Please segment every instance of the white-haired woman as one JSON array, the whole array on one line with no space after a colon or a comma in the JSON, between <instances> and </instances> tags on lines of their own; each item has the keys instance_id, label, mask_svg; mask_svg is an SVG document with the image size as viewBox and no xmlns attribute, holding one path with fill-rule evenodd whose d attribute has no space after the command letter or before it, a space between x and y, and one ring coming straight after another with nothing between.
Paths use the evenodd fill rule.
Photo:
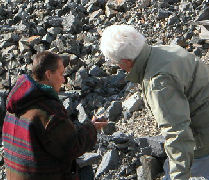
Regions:
<instances>
[{"instance_id":1,"label":"white-haired woman","mask_svg":"<svg viewBox=\"0 0 209 180\"><path fill-rule=\"evenodd\" d=\"M145 42L145 38L133 26L125 25L113 25L106 28L102 34L101 43L101 50L107 60L123 69L129 73L127 79L133 82L140 83L144 94L144 98L153 114L161 130L162 134L165 138L165 148L169 161L169 170L165 178L170 179L186 180L193 176L202 176L209 179L209 171L206 170L209 168L209 95L209 70L207 66L198 60L196 56L187 52L186 50L179 46L175 45L150 46Z\"/></svg>"}]
</instances>

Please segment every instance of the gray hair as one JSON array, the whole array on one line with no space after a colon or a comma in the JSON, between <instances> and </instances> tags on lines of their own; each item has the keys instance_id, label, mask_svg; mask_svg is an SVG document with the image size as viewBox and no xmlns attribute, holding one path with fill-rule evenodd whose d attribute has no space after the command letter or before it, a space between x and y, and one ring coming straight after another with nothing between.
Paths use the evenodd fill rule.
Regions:
<instances>
[{"instance_id":1,"label":"gray hair","mask_svg":"<svg viewBox=\"0 0 209 180\"><path fill-rule=\"evenodd\" d=\"M128 25L112 25L108 27L107 27L102 34L100 48L105 57L116 63L118 63L121 59L125 59L134 60L140 53L145 43L146 38L133 27L134 26Z\"/></svg>"}]
</instances>

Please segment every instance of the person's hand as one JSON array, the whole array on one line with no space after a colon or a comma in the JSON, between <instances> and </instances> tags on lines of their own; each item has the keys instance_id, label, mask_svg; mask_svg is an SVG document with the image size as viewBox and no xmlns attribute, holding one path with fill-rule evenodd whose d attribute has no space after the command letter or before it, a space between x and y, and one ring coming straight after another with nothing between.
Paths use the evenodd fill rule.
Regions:
<instances>
[{"instance_id":1,"label":"person's hand","mask_svg":"<svg viewBox=\"0 0 209 180\"><path fill-rule=\"evenodd\" d=\"M99 130L106 126L108 124L107 119L103 116L98 117L94 116L93 115L92 122L97 130Z\"/></svg>"}]
</instances>

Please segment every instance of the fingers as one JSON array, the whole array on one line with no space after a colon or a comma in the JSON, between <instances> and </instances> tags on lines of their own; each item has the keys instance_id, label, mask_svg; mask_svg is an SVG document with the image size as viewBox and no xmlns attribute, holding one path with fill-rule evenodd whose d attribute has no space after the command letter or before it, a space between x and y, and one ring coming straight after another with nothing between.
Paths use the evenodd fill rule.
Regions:
<instances>
[{"instance_id":1,"label":"fingers","mask_svg":"<svg viewBox=\"0 0 209 180\"><path fill-rule=\"evenodd\" d=\"M103 116L98 117L94 116L92 118L92 122L97 130L99 130L106 126L108 124L107 120L108 119Z\"/></svg>"},{"instance_id":2,"label":"fingers","mask_svg":"<svg viewBox=\"0 0 209 180\"><path fill-rule=\"evenodd\" d=\"M92 122L107 122L107 118L104 116L98 116L100 117L93 116L92 118Z\"/></svg>"},{"instance_id":3,"label":"fingers","mask_svg":"<svg viewBox=\"0 0 209 180\"><path fill-rule=\"evenodd\" d=\"M92 122L95 122L97 120L96 116L93 116L92 118Z\"/></svg>"},{"instance_id":4,"label":"fingers","mask_svg":"<svg viewBox=\"0 0 209 180\"><path fill-rule=\"evenodd\" d=\"M108 123L109 122L95 122L94 125L97 130L99 130L106 126Z\"/></svg>"}]
</instances>

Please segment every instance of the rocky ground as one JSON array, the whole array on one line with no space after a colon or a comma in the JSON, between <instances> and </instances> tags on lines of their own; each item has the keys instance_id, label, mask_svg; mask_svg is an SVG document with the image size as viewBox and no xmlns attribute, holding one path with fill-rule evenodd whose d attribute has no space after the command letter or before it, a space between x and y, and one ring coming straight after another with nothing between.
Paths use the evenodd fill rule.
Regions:
<instances>
[{"instance_id":1,"label":"rocky ground","mask_svg":"<svg viewBox=\"0 0 209 180\"><path fill-rule=\"evenodd\" d=\"M64 59L66 74L65 72L66 83L62 88L60 98L68 111L70 116L75 117L81 122L91 119L92 115L105 112L109 119L108 127L101 132L98 138L98 142L94 150L79 161L82 166L93 165L96 179L118 180L139 179L143 180L154 179L158 177L162 177L162 164L166 157L163 148L163 141L158 128L151 114L145 107L142 97L140 85L133 84L125 80L126 73L116 67L109 67L104 64L104 58L99 49L99 39L104 28L112 24L131 24L146 36L148 44L152 45L165 44L177 44L183 47L190 52L198 56L203 62L208 63L209 55L209 36L205 25L209 19L209 0L47 0L43 1L35 0L0 0L0 91L1 119L3 119L5 108L5 98L11 88L14 84L18 76L23 73L30 73L32 60L35 54L44 50L48 50L60 54ZM1 167L1 174L0 179L5 179L4 166ZM2 153L3 145L0 149ZM3 165L3 159L0 163Z\"/></svg>"}]
</instances>

